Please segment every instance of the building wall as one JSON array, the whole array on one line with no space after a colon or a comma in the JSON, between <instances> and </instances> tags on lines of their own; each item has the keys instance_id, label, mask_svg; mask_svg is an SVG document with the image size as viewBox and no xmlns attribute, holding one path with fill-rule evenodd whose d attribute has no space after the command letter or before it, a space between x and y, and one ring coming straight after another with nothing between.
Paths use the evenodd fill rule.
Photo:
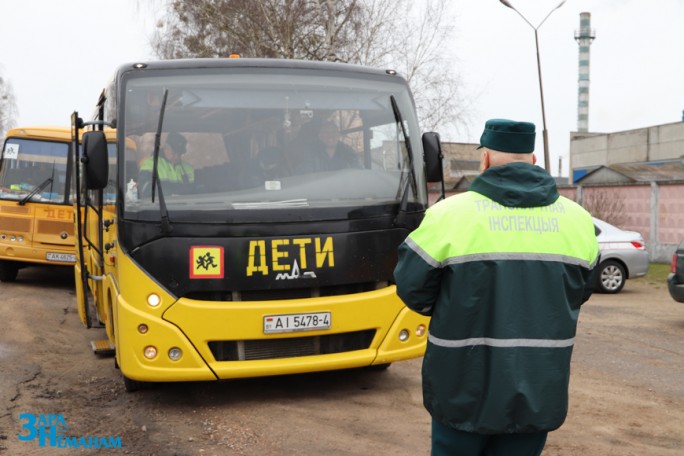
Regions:
<instances>
[{"instance_id":1,"label":"building wall","mask_svg":"<svg viewBox=\"0 0 684 456\"><path fill-rule=\"evenodd\" d=\"M680 158L684 156L684 122L670 124L649 128L649 161L667 160L675 158Z\"/></svg>"},{"instance_id":2,"label":"building wall","mask_svg":"<svg viewBox=\"0 0 684 456\"><path fill-rule=\"evenodd\" d=\"M615 133L607 135L607 151L606 155L607 165L625 163L644 162L648 161L648 145L649 129L641 129Z\"/></svg>"},{"instance_id":3,"label":"building wall","mask_svg":"<svg viewBox=\"0 0 684 456\"><path fill-rule=\"evenodd\" d=\"M445 183L448 190L454 189L464 177L473 176L479 174L479 161L481 151L477 149L480 143L466 143L442 142L443 164L443 168Z\"/></svg>"},{"instance_id":4,"label":"building wall","mask_svg":"<svg viewBox=\"0 0 684 456\"><path fill-rule=\"evenodd\" d=\"M571 161L570 165L572 169L581 168L597 167L606 164L607 160L608 140L608 135L600 134L601 135L584 136L573 135L571 138L570 149L570 157Z\"/></svg>"},{"instance_id":5,"label":"building wall","mask_svg":"<svg viewBox=\"0 0 684 456\"><path fill-rule=\"evenodd\" d=\"M570 140L570 175L575 176L575 180L583 175L584 170L619 164L656 162L680 159L684 157L684 121L668 124L607 134L595 133L572 133Z\"/></svg>"}]
</instances>

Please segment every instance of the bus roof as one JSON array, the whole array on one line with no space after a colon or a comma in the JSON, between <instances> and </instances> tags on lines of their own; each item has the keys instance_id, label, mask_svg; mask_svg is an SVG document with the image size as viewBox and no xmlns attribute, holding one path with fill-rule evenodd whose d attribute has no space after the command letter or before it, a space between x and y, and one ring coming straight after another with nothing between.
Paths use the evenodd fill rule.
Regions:
<instances>
[{"instance_id":1,"label":"bus roof","mask_svg":"<svg viewBox=\"0 0 684 456\"><path fill-rule=\"evenodd\" d=\"M349 73L358 73L399 77L403 79L395 70L375 68L354 64L335 62L288 59L248 58L199 58L195 59L184 59L162 60L142 62L134 62L122 65L118 70L119 74L133 70L181 69L190 68L282 68L303 69L337 71Z\"/></svg>"},{"instance_id":2,"label":"bus roof","mask_svg":"<svg viewBox=\"0 0 684 456\"><path fill-rule=\"evenodd\" d=\"M71 131L70 127L52 126L30 126L28 127L19 127L10 129L6 134L6 138L12 137L30 139L53 140L68 142L71 140Z\"/></svg>"},{"instance_id":3,"label":"bus roof","mask_svg":"<svg viewBox=\"0 0 684 456\"><path fill-rule=\"evenodd\" d=\"M28 127L18 127L10 129L6 134L6 138L16 138L40 140L49 140L63 142L70 142L72 138L70 127L52 126L30 126ZM115 141L116 137L116 129L105 128L104 132L108 141L111 142ZM83 131L82 130L78 132L82 135Z\"/></svg>"}]
</instances>

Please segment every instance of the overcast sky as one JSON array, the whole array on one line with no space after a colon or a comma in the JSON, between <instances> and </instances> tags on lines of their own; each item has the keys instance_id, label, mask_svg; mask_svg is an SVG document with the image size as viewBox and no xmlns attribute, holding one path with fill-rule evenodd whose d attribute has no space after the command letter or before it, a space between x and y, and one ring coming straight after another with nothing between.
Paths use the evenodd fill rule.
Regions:
<instances>
[{"instance_id":1,"label":"overcast sky","mask_svg":"<svg viewBox=\"0 0 684 456\"><path fill-rule=\"evenodd\" d=\"M558 175L559 156L563 162L563 174L567 175L569 132L577 130L578 45L574 39L581 12L589 12L596 38L591 47L589 131L612 132L682 121L684 98L684 0L567 0L563 6L553 12L538 30L552 174ZM19 111L17 125L67 125L74 109L89 117L100 91L117 66L122 63L153 58L149 44L155 21L152 10L136 7L142 0L0 0L0 72L12 85ZM469 123L457 133L447 130L441 132L444 141L477 142L487 118L507 118L532 121L538 126L537 155L543 163L542 122L533 28L516 13L496 0L451 0L457 34L446 48L454 71L461 75L470 112ZM536 27L561 0L509 0Z\"/></svg>"}]
</instances>

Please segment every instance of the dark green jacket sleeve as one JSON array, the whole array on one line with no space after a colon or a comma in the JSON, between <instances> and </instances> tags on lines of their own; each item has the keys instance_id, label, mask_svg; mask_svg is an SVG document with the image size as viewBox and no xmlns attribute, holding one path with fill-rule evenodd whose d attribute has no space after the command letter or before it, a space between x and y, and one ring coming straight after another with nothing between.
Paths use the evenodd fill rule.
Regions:
<instances>
[{"instance_id":1,"label":"dark green jacket sleeve","mask_svg":"<svg viewBox=\"0 0 684 456\"><path fill-rule=\"evenodd\" d=\"M409 309L426 316L432 315L433 308L439 294L440 280L442 269L427 262L405 241L398 249L398 262L395 268L394 273L398 295Z\"/></svg>"},{"instance_id":2,"label":"dark green jacket sleeve","mask_svg":"<svg viewBox=\"0 0 684 456\"><path fill-rule=\"evenodd\" d=\"M592 269L587 272L587 279L585 285L582 303L583 305L590 298L593 293L597 279L598 271L598 266L600 263L600 253L596 260Z\"/></svg>"}]
</instances>

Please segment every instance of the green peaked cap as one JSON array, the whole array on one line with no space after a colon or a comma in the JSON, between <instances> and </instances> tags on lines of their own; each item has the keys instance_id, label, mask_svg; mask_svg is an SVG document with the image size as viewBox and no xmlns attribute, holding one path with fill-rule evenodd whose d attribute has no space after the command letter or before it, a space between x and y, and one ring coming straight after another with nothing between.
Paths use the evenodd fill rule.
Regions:
<instances>
[{"instance_id":1,"label":"green peaked cap","mask_svg":"<svg viewBox=\"0 0 684 456\"><path fill-rule=\"evenodd\" d=\"M534 151L535 141L535 124L528 122L522 122L505 119L491 119L486 122L484 131L480 140L480 148L484 147L497 151L513 153L529 153Z\"/></svg>"}]
</instances>

